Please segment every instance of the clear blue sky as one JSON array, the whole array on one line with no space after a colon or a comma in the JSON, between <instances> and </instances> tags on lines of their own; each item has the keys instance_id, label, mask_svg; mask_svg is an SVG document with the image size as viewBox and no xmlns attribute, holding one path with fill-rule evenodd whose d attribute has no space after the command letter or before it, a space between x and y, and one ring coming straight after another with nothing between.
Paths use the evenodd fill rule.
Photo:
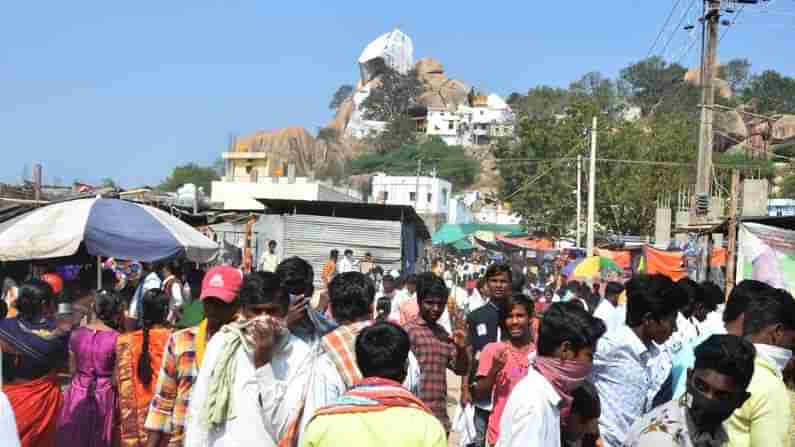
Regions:
<instances>
[{"instance_id":1,"label":"clear blue sky","mask_svg":"<svg viewBox=\"0 0 795 447\"><path fill-rule=\"evenodd\" d=\"M354 83L358 75L356 60L366 43L398 25L414 40L415 58L432 56L443 62L448 75L505 95L541 84L564 86L586 72L596 70L613 77L623 67L644 57L676 0L658 0L442 2L426 1L374 2L266 1L158 1L116 2L83 0L74 2L5 1L0 16L0 181L17 182L25 165L42 162L46 179L97 181L108 176L128 187L159 182L175 165L193 161L208 164L221 155L229 134L297 125L314 131L332 116L327 107L330 96L341 83ZM795 14L792 0L778 0L765 13L747 12L722 42L721 60L739 56L750 57L756 70L772 68L795 76L795 62L790 56ZM668 49L669 59L685 48L687 33L679 30ZM678 22L691 0L683 0L672 22ZM694 62L697 46L684 61Z\"/></svg>"}]
</instances>

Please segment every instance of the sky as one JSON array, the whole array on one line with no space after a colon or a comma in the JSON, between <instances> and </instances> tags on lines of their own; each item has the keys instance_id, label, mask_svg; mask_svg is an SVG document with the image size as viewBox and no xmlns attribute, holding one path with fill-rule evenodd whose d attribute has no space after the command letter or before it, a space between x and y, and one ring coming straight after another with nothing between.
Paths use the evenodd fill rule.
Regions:
<instances>
[{"instance_id":1,"label":"sky","mask_svg":"<svg viewBox=\"0 0 795 447\"><path fill-rule=\"evenodd\" d=\"M230 135L299 125L314 133L333 117L327 103L338 86L358 80L357 58L368 42L398 26L413 39L415 59L430 56L441 61L448 76L505 96L540 85L565 86L591 70L613 77L626 66L647 56L669 13L674 12L652 53L688 64L697 62L698 44L688 53L689 34L681 27L694 22L700 7L696 0L660 0L439 2L404 0L399 2L319 1L207 1L197 0L116 2L85 0L74 2L3 2L0 18L0 182L16 183L34 163L42 163L46 183L95 182L107 177L126 187L158 184L177 165L193 162L209 165L223 153ZM773 0L770 4L744 9L721 42L718 58L750 57L755 72L771 68L795 77L795 60L790 57L795 21L795 1Z\"/></svg>"}]
</instances>

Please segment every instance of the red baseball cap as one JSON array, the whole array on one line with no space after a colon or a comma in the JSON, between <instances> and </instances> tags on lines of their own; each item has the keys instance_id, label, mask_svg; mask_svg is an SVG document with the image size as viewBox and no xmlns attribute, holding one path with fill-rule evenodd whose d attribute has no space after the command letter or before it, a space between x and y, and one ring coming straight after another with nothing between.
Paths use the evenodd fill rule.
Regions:
<instances>
[{"instance_id":1,"label":"red baseball cap","mask_svg":"<svg viewBox=\"0 0 795 447\"><path fill-rule=\"evenodd\" d=\"M237 297L241 287L243 275L241 270L228 266L223 265L214 267L205 274L202 284L200 299L203 300L209 297L217 298L227 303L232 303Z\"/></svg>"}]
</instances>

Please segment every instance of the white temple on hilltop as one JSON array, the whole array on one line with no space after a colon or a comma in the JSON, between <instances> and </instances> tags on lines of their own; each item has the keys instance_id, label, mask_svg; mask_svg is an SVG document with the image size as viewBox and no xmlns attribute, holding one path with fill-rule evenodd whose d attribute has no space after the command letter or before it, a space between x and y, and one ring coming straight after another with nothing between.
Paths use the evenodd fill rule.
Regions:
<instances>
[{"instance_id":1,"label":"white temple on hilltop","mask_svg":"<svg viewBox=\"0 0 795 447\"><path fill-rule=\"evenodd\" d=\"M367 83L382 71L384 67L389 67L404 75L408 73L413 67L414 63L413 58L413 45L410 37L398 29L392 31L382 35L367 45L359 58L358 62L360 66L361 80L363 84Z\"/></svg>"},{"instance_id":2,"label":"white temple on hilltop","mask_svg":"<svg viewBox=\"0 0 795 447\"><path fill-rule=\"evenodd\" d=\"M362 116L363 111L361 105L369 95L372 87L371 82L388 67L404 75L408 73L414 66L413 55L413 45L410 37L398 29L382 35L367 45L358 60L361 76L353 97L354 107L347 129L350 135L359 138L365 137L372 133L378 133L385 129L386 123L379 121L364 120Z\"/></svg>"}]
</instances>

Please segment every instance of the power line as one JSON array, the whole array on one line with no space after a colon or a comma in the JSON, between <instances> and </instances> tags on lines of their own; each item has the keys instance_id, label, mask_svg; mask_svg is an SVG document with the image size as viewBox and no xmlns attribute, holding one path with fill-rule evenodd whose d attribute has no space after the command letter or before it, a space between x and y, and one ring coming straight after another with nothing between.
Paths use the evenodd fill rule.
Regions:
<instances>
[{"instance_id":1,"label":"power line","mask_svg":"<svg viewBox=\"0 0 795 447\"><path fill-rule=\"evenodd\" d=\"M647 58L650 57L660 38L666 29L668 24L673 16L677 8L682 0L677 0L670 12L653 43L649 49L647 56Z\"/></svg>"},{"instance_id":2,"label":"power line","mask_svg":"<svg viewBox=\"0 0 795 447\"><path fill-rule=\"evenodd\" d=\"M662 57L664 58L668 47L682 25L695 4L696 4L696 0L692 0L689 6L682 16L680 20L676 26L673 30L668 40L663 48L661 52Z\"/></svg>"},{"instance_id":3,"label":"power line","mask_svg":"<svg viewBox=\"0 0 795 447\"><path fill-rule=\"evenodd\" d=\"M722 42L723 39L731 28L732 27L736 24L738 19L742 13L745 9L746 4L743 4L737 12L736 14L730 23L730 25L726 27L719 39L718 43Z\"/></svg>"}]
</instances>

